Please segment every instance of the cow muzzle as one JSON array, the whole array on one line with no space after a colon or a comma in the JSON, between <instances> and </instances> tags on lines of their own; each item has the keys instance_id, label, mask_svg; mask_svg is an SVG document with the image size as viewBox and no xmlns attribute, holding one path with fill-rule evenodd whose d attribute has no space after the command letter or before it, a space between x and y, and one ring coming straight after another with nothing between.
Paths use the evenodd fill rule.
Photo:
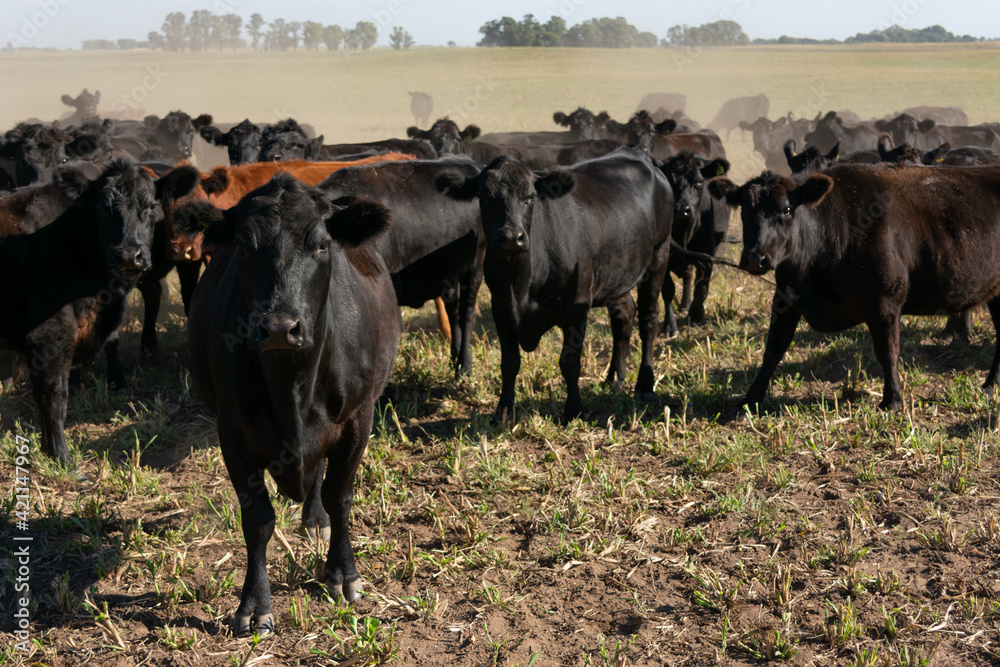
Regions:
<instances>
[{"instance_id":1,"label":"cow muzzle","mask_svg":"<svg viewBox=\"0 0 1000 667\"><path fill-rule=\"evenodd\" d=\"M252 334L251 346L259 351L280 350L300 351L306 347L306 339L304 326L300 320L287 317L272 317L264 317Z\"/></svg>"},{"instance_id":2,"label":"cow muzzle","mask_svg":"<svg viewBox=\"0 0 1000 667\"><path fill-rule=\"evenodd\" d=\"M765 254L744 251L741 256L739 267L742 270L755 275L760 275L768 272L772 267L771 258Z\"/></svg>"},{"instance_id":3,"label":"cow muzzle","mask_svg":"<svg viewBox=\"0 0 1000 667\"><path fill-rule=\"evenodd\" d=\"M136 277L150 267L149 259L144 249L140 248L135 250L126 250L119 256L116 268L117 272L128 277Z\"/></svg>"},{"instance_id":4,"label":"cow muzzle","mask_svg":"<svg viewBox=\"0 0 1000 667\"><path fill-rule=\"evenodd\" d=\"M519 230L502 228L497 230L494 234L494 247L499 251L507 253L522 252L528 250L528 236L523 230Z\"/></svg>"}]
</instances>

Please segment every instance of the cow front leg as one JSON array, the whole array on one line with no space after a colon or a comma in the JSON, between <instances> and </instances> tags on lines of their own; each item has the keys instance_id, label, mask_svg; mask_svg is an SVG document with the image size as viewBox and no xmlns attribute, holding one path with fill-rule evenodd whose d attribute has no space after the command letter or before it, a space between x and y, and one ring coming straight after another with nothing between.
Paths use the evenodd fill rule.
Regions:
<instances>
[{"instance_id":1,"label":"cow front leg","mask_svg":"<svg viewBox=\"0 0 1000 667\"><path fill-rule=\"evenodd\" d=\"M899 341L900 333L900 318L898 313L881 313L878 317L868 322L870 332L876 357L883 369L884 381L883 397L879 405L881 409L892 410L898 409L902 404L902 396L901 385L898 373L898 361L900 345Z\"/></svg>"},{"instance_id":2,"label":"cow front leg","mask_svg":"<svg viewBox=\"0 0 1000 667\"><path fill-rule=\"evenodd\" d=\"M693 325L699 325L703 323L705 319L705 304L709 290L710 282L713 270L713 264L707 264L703 266L699 265L695 267L695 277L693 289L693 296L688 310L689 318L689 322Z\"/></svg>"},{"instance_id":3,"label":"cow front leg","mask_svg":"<svg viewBox=\"0 0 1000 667\"><path fill-rule=\"evenodd\" d=\"M767 392L772 375L792 342L796 328L801 317L801 313L786 303L782 297L776 292L772 300L771 315L771 320L761 366L756 378L745 396L743 404L755 411L759 410Z\"/></svg>"},{"instance_id":4,"label":"cow front leg","mask_svg":"<svg viewBox=\"0 0 1000 667\"><path fill-rule=\"evenodd\" d=\"M495 321L501 352L501 391L497 408L494 414L494 418L499 424L508 419L513 419L514 415L513 411L514 405L516 379L520 368L520 348L516 329L501 321ZM494 313L498 308L494 307Z\"/></svg>"},{"instance_id":5,"label":"cow front leg","mask_svg":"<svg viewBox=\"0 0 1000 667\"><path fill-rule=\"evenodd\" d=\"M71 350L67 355L65 350L57 351L55 355L46 359L44 352L33 350L28 353L29 370L34 400L39 411L42 452L56 460L61 465L68 468L71 462L67 444L65 440L64 428L69 392L69 377Z\"/></svg>"},{"instance_id":6,"label":"cow front leg","mask_svg":"<svg viewBox=\"0 0 1000 667\"><path fill-rule=\"evenodd\" d=\"M107 367L107 381L109 390L116 391L121 391L126 389L127 383L119 354L119 330L115 329L104 343L104 350Z\"/></svg>"},{"instance_id":7,"label":"cow front leg","mask_svg":"<svg viewBox=\"0 0 1000 667\"><path fill-rule=\"evenodd\" d=\"M462 278L459 289L459 302L458 319L461 329L460 345L458 349L457 361L455 370L456 376L467 375L471 372L472 361L471 356L471 342L473 329L476 321L476 304L480 285L482 281L482 272L474 269L466 273Z\"/></svg>"},{"instance_id":8,"label":"cow front leg","mask_svg":"<svg viewBox=\"0 0 1000 667\"><path fill-rule=\"evenodd\" d=\"M678 333L679 329L673 303L676 293L676 288L671 274L669 271L665 274L661 292L664 303L665 314L662 327L662 334L669 336Z\"/></svg>"},{"instance_id":9,"label":"cow front leg","mask_svg":"<svg viewBox=\"0 0 1000 667\"><path fill-rule=\"evenodd\" d=\"M220 445L228 472L241 507L241 524L247 550L247 569L239 606L233 618L233 630L236 635L249 634L252 622L259 633L273 632L274 620L271 604L271 596L266 567L266 549L275 528L275 514L264 481L264 470L248 459L245 439L240 431L221 414L218 420L218 429Z\"/></svg>"},{"instance_id":10,"label":"cow front leg","mask_svg":"<svg viewBox=\"0 0 1000 667\"><path fill-rule=\"evenodd\" d=\"M558 365L567 387L567 394L562 421L564 425L581 414L583 406L579 386L582 348L586 330L586 322L587 310L583 309L581 313L577 313L562 327L563 333L563 343Z\"/></svg>"},{"instance_id":11,"label":"cow front leg","mask_svg":"<svg viewBox=\"0 0 1000 667\"><path fill-rule=\"evenodd\" d=\"M143 298L144 310L144 318L141 336L141 347L143 351L155 356L158 352L158 344L156 332L156 323L161 303L163 288L162 279L149 274L141 277L136 287Z\"/></svg>"},{"instance_id":12,"label":"cow front leg","mask_svg":"<svg viewBox=\"0 0 1000 667\"><path fill-rule=\"evenodd\" d=\"M176 264L176 269L178 276L180 285L180 289L185 315L188 315L191 301L199 278L202 265L201 261L193 262L180 262Z\"/></svg>"},{"instance_id":13,"label":"cow front leg","mask_svg":"<svg viewBox=\"0 0 1000 667\"><path fill-rule=\"evenodd\" d=\"M450 360L455 371L456 377L459 375L459 361L462 337L462 326L460 320L458 290L447 290L440 297L444 303L445 313L448 320L450 333Z\"/></svg>"},{"instance_id":14,"label":"cow front leg","mask_svg":"<svg viewBox=\"0 0 1000 667\"><path fill-rule=\"evenodd\" d=\"M698 271L695 264L688 264L683 271L683 284L682 295L679 307L683 310L689 310L693 301L693 293L695 281Z\"/></svg>"},{"instance_id":15,"label":"cow front leg","mask_svg":"<svg viewBox=\"0 0 1000 667\"><path fill-rule=\"evenodd\" d=\"M329 542L331 533L330 519L323 506L322 495L323 482L327 465L326 459L321 459L317 467L315 482L309 492L303 505L302 516L302 522L309 537L313 540L318 538L325 542Z\"/></svg>"},{"instance_id":16,"label":"cow front leg","mask_svg":"<svg viewBox=\"0 0 1000 667\"><path fill-rule=\"evenodd\" d=\"M630 292L610 302L607 306L612 334L612 356L607 376L605 381L615 392L619 389L626 376L626 367L631 335L636 307Z\"/></svg>"},{"instance_id":17,"label":"cow front leg","mask_svg":"<svg viewBox=\"0 0 1000 667\"><path fill-rule=\"evenodd\" d=\"M353 502L353 486L355 475L368 441L374 411L372 406L360 412L355 419L344 424L337 444L328 451L327 458L328 463L325 479L322 484L322 500L330 519L331 528L326 574L326 584L333 598L341 597L349 603L359 599L362 582L356 567L350 532L350 513Z\"/></svg>"}]
</instances>

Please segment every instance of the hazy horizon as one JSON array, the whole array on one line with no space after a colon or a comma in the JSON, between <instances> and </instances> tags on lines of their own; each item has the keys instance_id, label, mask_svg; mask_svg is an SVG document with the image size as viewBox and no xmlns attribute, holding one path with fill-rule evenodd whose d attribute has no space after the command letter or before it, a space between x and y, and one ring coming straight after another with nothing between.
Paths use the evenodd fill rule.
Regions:
<instances>
[{"instance_id":1,"label":"hazy horizon","mask_svg":"<svg viewBox=\"0 0 1000 667\"><path fill-rule=\"evenodd\" d=\"M244 18L244 26L252 14L258 13L268 22L281 18L287 21L315 21L349 28L364 20L374 23L380 32L376 46L387 46L389 34L396 25L410 32L418 46L444 46L451 40L459 46L474 46L482 37L478 29L487 22L507 15L519 20L529 13L542 23L559 14L569 26L596 18L621 16L641 31L648 31L663 39L671 26L682 24L693 26L720 20L736 20L751 39L786 36L819 39L840 39L897 25L913 30L939 24L954 34L989 38L995 35L981 33L984 26L1000 26L1000 3L944 2L940 0L843 0L839 3L783 0L715 0L707 2L680 0L665 7L631 0L560 0L542 1L510 0L502 3L492 0L468 5L449 0L437 2L425 0L366 0L358 2L311 0L286 0L278 5L257 0L176 0L168 6L158 3L144 12L121 12L121 3L108 0L6 0L6 10L0 18L0 42L21 47L79 49L84 40L146 39L150 31L159 31L167 14L178 11L189 17L194 10L208 10L217 15L236 14Z\"/></svg>"}]
</instances>

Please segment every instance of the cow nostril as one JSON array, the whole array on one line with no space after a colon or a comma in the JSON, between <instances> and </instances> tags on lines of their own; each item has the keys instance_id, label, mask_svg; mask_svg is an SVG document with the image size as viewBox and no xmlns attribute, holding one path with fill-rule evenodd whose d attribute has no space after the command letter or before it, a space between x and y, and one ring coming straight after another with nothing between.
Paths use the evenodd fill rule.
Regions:
<instances>
[{"instance_id":1,"label":"cow nostril","mask_svg":"<svg viewBox=\"0 0 1000 667\"><path fill-rule=\"evenodd\" d=\"M527 241L525 233L521 232L517 234L516 243L520 246L525 245Z\"/></svg>"},{"instance_id":2,"label":"cow nostril","mask_svg":"<svg viewBox=\"0 0 1000 667\"><path fill-rule=\"evenodd\" d=\"M302 329L300 323L296 322L288 331L287 337L290 342L296 343L301 342L302 338Z\"/></svg>"},{"instance_id":3,"label":"cow nostril","mask_svg":"<svg viewBox=\"0 0 1000 667\"><path fill-rule=\"evenodd\" d=\"M257 333L256 338L257 342L261 342L262 343L268 341L270 336L270 332L264 325L260 325L257 329Z\"/></svg>"}]
</instances>

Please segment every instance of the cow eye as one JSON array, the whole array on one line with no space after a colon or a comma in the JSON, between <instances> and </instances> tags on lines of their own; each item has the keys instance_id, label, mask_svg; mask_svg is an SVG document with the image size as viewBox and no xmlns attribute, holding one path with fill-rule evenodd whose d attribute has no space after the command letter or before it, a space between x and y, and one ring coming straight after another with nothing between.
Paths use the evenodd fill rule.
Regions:
<instances>
[{"instance_id":1,"label":"cow eye","mask_svg":"<svg viewBox=\"0 0 1000 667\"><path fill-rule=\"evenodd\" d=\"M328 251L331 242L327 240L320 243L317 248L318 252L324 253Z\"/></svg>"},{"instance_id":2,"label":"cow eye","mask_svg":"<svg viewBox=\"0 0 1000 667\"><path fill-rule=\"evenodd\" d=\"M791 206L786 205L782 210L782 215L785 216L791 216L793 212L793 210Z\"/></svg>"},{"instance_id":3,"label":"cow eye","mask_svg":"<svg viewBox=\"0 0 1000 667\"><path fill-rule=\"evenodd\" d=\"M237 245L237 251L239 255L245 257L249 255L249 249L247 245L242 243Z\"/></svg>"}]
</instances>

